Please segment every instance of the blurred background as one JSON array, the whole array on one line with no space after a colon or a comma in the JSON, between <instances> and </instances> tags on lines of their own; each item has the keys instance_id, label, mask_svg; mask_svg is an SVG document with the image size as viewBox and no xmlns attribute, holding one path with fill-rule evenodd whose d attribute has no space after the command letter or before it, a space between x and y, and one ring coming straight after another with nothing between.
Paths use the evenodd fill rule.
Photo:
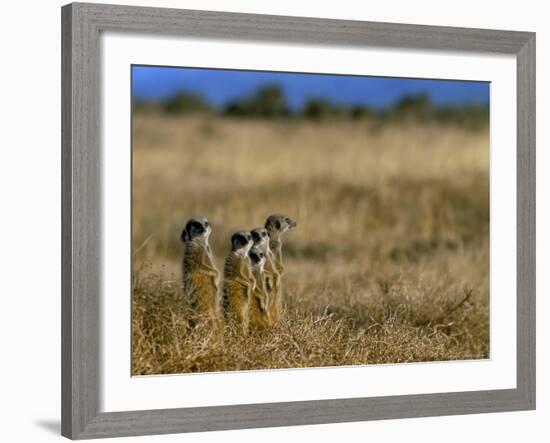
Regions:
<instances>
[{"instance_id":1,"label":"blurred background","mask_svg":"<svg viewBox=\"0 0 550 443\"><path fill-rule=\"evenodd\" d=\"M138 66L132 68L132 93L136 111L155 110L169 114L214 113L224 116L239 116L271 118L275 117L319 119L324 118L362 118L368 116L379 119L411 117L435 120L439 122L453 122L471 126L479 126L487 122L489 102L489 83L483 82L438 80L288 73Z\"/></svg>"},{"instance_id":2,"label":"blurred background","mask_svg":"<svg viewBox=\"0 0 550 443\"><path fill-rule=\"evenodd\" d=\"M301 350L293 361L285 348L285 361L259 356L242 363L238 348L232 358L210 360L197 370L276 367L483 358L489 357L489 83L477 82L136 66L132 68L133 158L134 349L138 373L179 372L198 369L181 366L168 329L158 336L150 332L152 311L151 295L162 293L177 305L181 254L179 235L187 219L193 215L207 215L213 227L211 244L221 270L232 232L262 226L269 213L283 213L297 220L298 227L285 237L285 294L291 323L313 315L303 339L306 349L314 340L323 343L315 353ZM351 339L332 340L333 352L312 328L323 315L344 323L349 334L366 334L344 358L336 349L346 349ZM161 353L156 337L163 336L164 349ZM183 331L177 343L187 340Z\"/></svg>"}]
</instances>

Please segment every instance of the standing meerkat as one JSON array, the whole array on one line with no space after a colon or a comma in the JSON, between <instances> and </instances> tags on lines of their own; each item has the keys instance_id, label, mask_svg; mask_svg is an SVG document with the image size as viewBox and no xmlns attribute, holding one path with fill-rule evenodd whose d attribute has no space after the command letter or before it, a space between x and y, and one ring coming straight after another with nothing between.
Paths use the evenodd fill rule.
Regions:
<instances>
[{"instance_id":1,"label":"standing meerkat","mask_svg":"<svg viewBox=\"0 0 550 443\"><path fill-rule=\"evenodd\" d=\"M231 240L231 250L225 261L222 297L224 316L231 322L240 324L244 333L248 332L249 316L249 301L255 288L256 284L251 268L250 259L248 254L253 244L252 238L250 232L246 231L240 231L232 235Z\"/></svg>"},{"instance_id":2,"label":"standing meerkat","mask_svg":"<svg viewBox=\"0 0 550 443\"><path fill-rule=\"evenodd\" d=\"M274 291L274 295L270 300L270 313L272 321L275 323L279 320L282 308L282 300L283 296L280 281L284 272L284 268L282 254L282 235L287 231L296 227L296 222L286 216L279 214L272 214L267 219L265 225L269 238L269 247L272 252L274 261L274 269L279 273L278 282Z\"/></svg>"},{"instance_id":3,"label":"standing meerkat","mask_svg":"<svg viewBox=\"0 0 550 443\"><path fill-rule=\"evenodd\" d=\"M280 275L275 266L275 257L270 247L270 238L267 229L263 228L256 228L251 231L252 238L254 243L254 247L260 250L264 254L265 258L264 272L266 288L269 293L272 293L277 290L280 282Z\"/></svg>"},{"instance_id":4,"label":"standing meerkat","mask_svg":"<svg viewBox=\"0 0 550 443\"><path fill-rule=\"evenodd\" d=\"M249 251L249 256L252 268L252 272L256 281L256 285L249 303L249 317L251 326L262 329L267 328L271 326L271 320L268 306L269 298L269 294L266 287L266 279L264 273L264 266L266 262L266 256L260 249L255 246Z\"/></svg>"},{"instance_id":5,"label":"standing meerkat","mask_svg":"<svg viewBox=\"0 0 550 443\"><path fill-rule=\"evenodd\" d=\"M181 240L184 246L184 251L182 265L182 273L183 289L192 309L201 317L217 321L219 317L219 301L218 296L219 272L215 266L209 242L209 237L212 231L209 221L206 217L192 217L187 223L181 234Z\"/></svg>"}]
</instances>

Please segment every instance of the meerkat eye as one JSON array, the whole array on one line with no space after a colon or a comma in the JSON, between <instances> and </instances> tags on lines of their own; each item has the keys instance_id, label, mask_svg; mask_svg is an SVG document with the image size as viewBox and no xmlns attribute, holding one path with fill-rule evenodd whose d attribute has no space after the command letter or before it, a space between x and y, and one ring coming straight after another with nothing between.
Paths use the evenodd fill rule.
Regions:
<instances>
[{"instance_id":1,"label":"meerkat eye","mask_svg":"<svg viewBox=\"0 0 550 443\"><path fill-rule=\"evenodd\" d=\"M278 230L281 228L281 224L279 220L278 219L275 223L276 230L277 228Z\"/></svg>"},{"instance_id":2,"label":"meerkat eye","mask_svg":"<svg viewBox=\"0 0 550 443\"><path fill-rule=\"evenodd\" d=\"M263 238L267 237L267 233L265 232L263 232L262 235Z\"/></svg>"}]
</instances>

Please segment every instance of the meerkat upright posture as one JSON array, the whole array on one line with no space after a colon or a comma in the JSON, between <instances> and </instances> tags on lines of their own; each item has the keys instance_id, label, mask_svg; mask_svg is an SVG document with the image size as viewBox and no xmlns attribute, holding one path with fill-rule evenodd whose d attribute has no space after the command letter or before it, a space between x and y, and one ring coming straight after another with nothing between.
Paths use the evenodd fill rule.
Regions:
<instances>
[{"instance_id":1,"label":"meerkat upright posture","mask_svg":"<svg viewBox=\"0 0 550 443\"><path fill-rule=\"evenodd\" d=\"M272 214L267 219L265 225L269 238L269 247L272 252L274 264L274 268L278 274L278 281L275 288L274 295L270 300L269 312L272 320L275 324L280 318L282 306L282 291L280 281L284 272L284 268L282 254L282 235L287 231L296 227L296 222L286 216L278 214Z\"/></svg>"},{"instance_id":2,"label":"meerkat upright posture","mask_svg":"<svg viewBox=\"0 0 550 443\"><path fill-rule=\"evenodd\" d=\"M253 244L251 233L243 230L232 235L231 240L231 250L225 261L223 287L222 295L224 316L229 322L240 324L242 328L243 332L247 333L249 322L249 301L255 288L256 284L251 267L250 259L248 254Z\"/></svg>"},{"instance_id":3,"label":"meerkat upright posture","mask_svg":"<svg viewBox=\"0 0 550 443\"><path fill-rule=\"evenodd\" d=\"M254 242L254 247L260 250L264 254L265 258L264 273L267 292L271 293L277 290L280 280L280 275L275 264L275 257L270 247L270 240L268 231L264 228L256 228L250 231Z\"/></svg>"},{"instance_id":4,"label":"meerkat upright posture","mask_svg":"<svg viewBox=\"0 0 550 443\"><path fill-rule=\"evenodd\" d=\"M192 309L201 317L217 321L219 317L219 301L218 294L219 272L215 266L211 249L209 245L209 239L212 229L206 217L193 217L187 223L181 234L181 240L185 248L183 257L182 270L183 289Z\"/></svg>"},{"instance_id":5,"label":"meerkat upright posture","mask_svg":"<svg viewBox=\"0 0 550 443\"><path fill-rule=\"evenodd\" d=\"M263 271L262 276L265 287L265 291L267 295L267 303L269 315L269 327L279 318L272 318L274 303L276 299L280 283L280 275L275 265L275 257L270 247L270 241L267 229L263 228L257 228L250 231L254 242L254 247L264 254L265 263L263 267Z\"/></svg>"},{"instance_id":6,"label":"meerkat upright posture","mask_svg":"<svg viewBox=\"0 0 550 443\"><path fill-rule=\"evenodd\" d=\"M249 302L249 317L251 326L262 329L267 328L271 326L271 320L268 306L269 298L269 294L266 287L266 279L264 275L264 266L266 262L266 256L260 249L255 246L253 246L249 253L253 274L256 281L256 286L252 296Z\"/></svg>"}]
</instances>

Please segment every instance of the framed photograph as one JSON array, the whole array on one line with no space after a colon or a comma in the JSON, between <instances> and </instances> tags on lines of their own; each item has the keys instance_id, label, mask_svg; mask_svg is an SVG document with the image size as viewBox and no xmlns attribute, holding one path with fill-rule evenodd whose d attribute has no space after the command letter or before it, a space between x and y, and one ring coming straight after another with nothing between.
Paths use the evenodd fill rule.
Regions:
<instances>
[{"instance_id":1,"label":"framed photograph","mask_svg":"<svg viewBox=\"0 0 550 443\"><path fill-rule=\"evenodd\" d=\"M535 409L535 37L534 33L77 3L62 7L62 255L62 435L74 439L281 426Z\"/></svg>"}]
</instances>

